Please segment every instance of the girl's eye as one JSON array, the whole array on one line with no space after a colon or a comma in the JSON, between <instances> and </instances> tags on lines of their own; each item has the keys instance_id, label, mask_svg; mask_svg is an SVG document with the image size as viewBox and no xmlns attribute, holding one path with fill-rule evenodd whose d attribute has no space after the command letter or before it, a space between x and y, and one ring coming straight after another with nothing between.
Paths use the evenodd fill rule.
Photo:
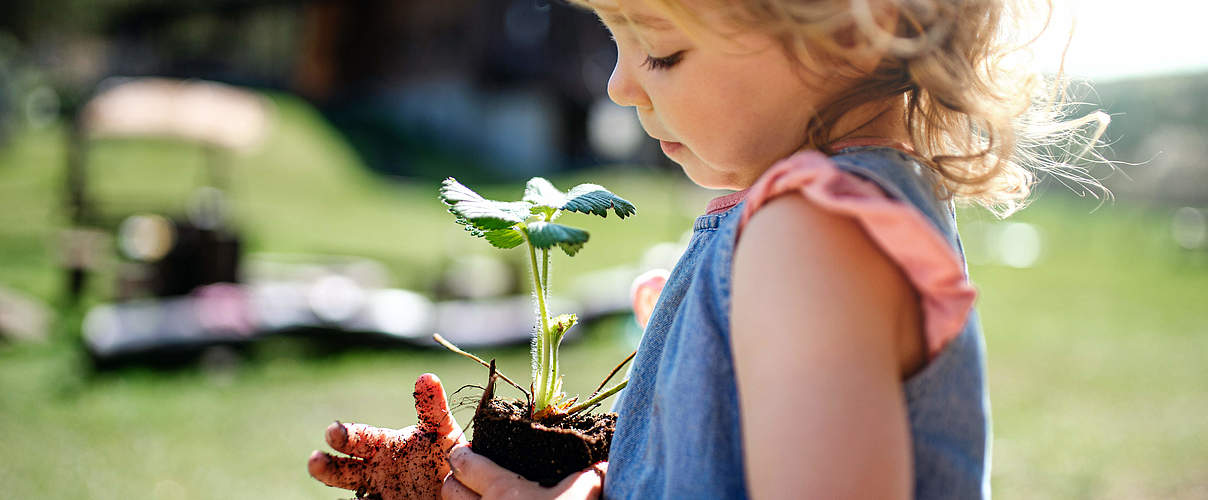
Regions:
<instances>
[{"instance_id":1,"label":"girl's eye","mask_svg":"<svg viewBox=\"0 0 1208 500\"><path fill-rule=\"evenodd\" d=\"M644 66L651 70L666 70L677 64L682 58L684 51L679 51L677 52L665 57L654 57L648 55L642 66Z\"/></svg>"}]
</instances>

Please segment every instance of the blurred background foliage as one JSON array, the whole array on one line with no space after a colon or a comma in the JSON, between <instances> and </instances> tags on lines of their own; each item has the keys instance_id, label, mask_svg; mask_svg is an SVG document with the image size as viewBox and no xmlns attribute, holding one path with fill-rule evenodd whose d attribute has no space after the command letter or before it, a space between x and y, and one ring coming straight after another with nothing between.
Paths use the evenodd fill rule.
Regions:
<instances>
[{"instance_id":1,"label":"blurred background foliage","mask_svg":"<svg viewBox=\"0 0 1208 500\"><path fill-rule=\"evenodd\" d=\"M571 275L641 267L679 240L714 193L695 188L646 141L626 142L626 121L599 103L614 54L602 29L588 15L533 0L424 2L59 0L0 4L0 321L0 409L0 481L6 498L332 498L349 496L309 479L303 463L332 419L401 427L412 423L411 383L420 372L438 372L451 390L483 380L482 369L444 351L333 328L298 328L157 363L157 355L101 364L81 340L86 311L120 299L116 287L123 260L111 239L75 301L64 268L63 231L74 224L69 186L71 155L86 151L89 198L108 213L176 213L209 174L210 149L180 139L132 138L80 142L80 112L110 77L152 76L224 82L262 95L272 121L256 149L223 157L229 230L240 237L242 255L356 256L380 263L390 286L439 300L456 258L467 255L500 256L514 267L525 256L496 251L462 233L434 196L441 177L455 175L492 197L517 199L521 180L540 173L564 188L589 180L607 186L639 206L633 221L575 219L594 236L580 256L555 261L554 290L578 287ZM1115 118L1108 135L1120 171L1099 170L1118 199L1104 203L1047 180L1035 205L1004 222L969 207L959 215L986 336L995 432L992 485L999 498L1208 498L1208 306L1208 168L1208 74L1192 72L1105 79L1075 94ZM640 334L629 315L608 314L586 325L566 351L569 393L585 392L635 345ZM524 343L477 350L518 374L529 364Z\"/></svg>"}]
</instances>

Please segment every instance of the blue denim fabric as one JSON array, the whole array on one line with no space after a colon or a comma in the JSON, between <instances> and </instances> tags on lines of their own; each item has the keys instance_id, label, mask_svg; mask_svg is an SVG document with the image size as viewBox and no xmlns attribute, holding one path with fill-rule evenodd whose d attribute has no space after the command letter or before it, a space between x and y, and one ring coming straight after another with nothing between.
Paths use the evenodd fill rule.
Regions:
<instances>
[{"instance_id":1,"label":"blue denim fabric","mask_svg":"<svg viewBox=\"0 0 1208 500\"><path fill-rule=\"evenodd\" d=\"M747 498L739 406L729 339L731 267L737 227L745 202L721 213L697 217L693 237L669 278L650 319L631 370L630 381L614 406L620 416L610 452L610 465L603 490L606 498ZM989 404L985 386L984 345L976 312L969 315L961 333L921 370L903 384L912 438L915 493L917 499L966 499L989 498ZM964 259L951 204L938 200L932 187L932 173L909 156L894 149L879 147L855 147L842 150L833 159L839 168L876 183L892 198L912 205L925 214Z\"/></svg>"}]
</instances>

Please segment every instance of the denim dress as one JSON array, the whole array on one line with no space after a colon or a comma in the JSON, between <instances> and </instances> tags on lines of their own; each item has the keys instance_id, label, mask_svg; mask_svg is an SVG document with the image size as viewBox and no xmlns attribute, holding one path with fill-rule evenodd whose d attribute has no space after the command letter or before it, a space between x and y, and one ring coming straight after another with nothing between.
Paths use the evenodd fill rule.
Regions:
<instances>
[{"instance_id":1,"label":"denim dress","mask_svg":"<svg viewBox=\"0 0 1208 500\"><path fill-rule=\"evenodd\" d=\"M732 259L746 199L727 210L698 217L688 247L671 273L649 320L631 370L629 383L614 407L619 416L603 492L606 498L646 499L663 498L747 498L739 404L730 341L730 304ZM969 309L961 313L949 339L933 353L924 368L903 382L912 447L915 499L966 499L989 498L989 406L985 378L984 343L971 297ZM891 200L921 213L937 235L951 247L958 277L967 283L967 270L951 204L936 198L933 173L909 155L893 148L864 146L843 149L829 159L838 170L874 184Z\"/></svg>"}]
</instances>

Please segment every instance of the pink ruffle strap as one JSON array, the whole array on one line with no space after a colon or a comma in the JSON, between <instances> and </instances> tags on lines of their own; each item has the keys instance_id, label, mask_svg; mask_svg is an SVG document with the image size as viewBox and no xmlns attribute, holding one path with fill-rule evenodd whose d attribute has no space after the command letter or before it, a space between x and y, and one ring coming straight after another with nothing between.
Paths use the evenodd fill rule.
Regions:
<instances>
[{"instance_id":1,"label":"pink ruffle strap","mask_svg":"<svg viewBox=\"0 0 1208 500\"><path fill-rule=\"evenodd\" d=\"M929 355L932 359L961 331L972 308L977 292L968 282L957 254L934 226L921 212L907 204L890 199L873 183L842 171L826 156L816 151L807 151L795 154L771 167L746 193L747 202L740 222L739 231L756 211L776 196L790 191L799 192L816 205L827 210L856 219L870 237L904 272L922 298L925 334Z\"/></svg>"}]
</instances>

